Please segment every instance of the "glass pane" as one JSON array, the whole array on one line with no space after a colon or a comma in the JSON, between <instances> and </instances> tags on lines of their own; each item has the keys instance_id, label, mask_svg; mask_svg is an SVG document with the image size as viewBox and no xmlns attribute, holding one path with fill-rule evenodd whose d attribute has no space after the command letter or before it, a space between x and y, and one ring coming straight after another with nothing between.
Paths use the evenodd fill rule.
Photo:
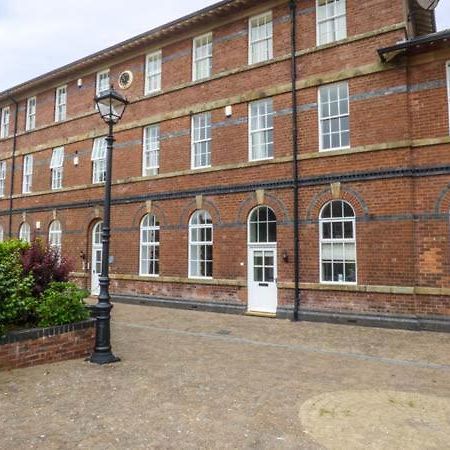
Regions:
<instances>
[{"instance_id":1,"label":"glass pane","mask_svg":"<svg viewBox=\"0 0 450 450\"><path fill-rule=\"evenodd\" d=\"M259 238L258 242L268 242L267 227L267 223L265 222L259 224Z\"/></svg>"},{"instance_id":2,"label":"glass pane","mask_svg":"<svg viewBox=\"0 0 450 450\"><path fill-rule=\"evenodd\" d=\"M328 203L323 209L321 217L324 218L331 218L331 203Z\"/></svg>"},{"instance_id":3,"label":"glass pane","mask_svg":"<svg viewBox=\"0 0 450 450\"><path fill-rule=\"evenodd\" d=\"M333 239L342 239L343 237L343 223L341 222L334 222L332 225L332 235Z\"/></svg>"},{"instance_id":4,"label":"glass pane","mask_svg":"<svg viewBox=\"0 0 450 450\"><path fill-rule=\"evenodd\" d=\"M332 264L327 262L322 264L322 275L323 281L333 281L332 274Z\"/></svg>"},{"instance_id":5,"label":"glass pane","mask_svg":"<svg viewBox=\"0 0 450 450\"><path fill-rule=\"evenodd\" d=\"M345 260L348 261L355 261L356 259L356 251L355 244L345 244Z\"/></svg>"},{"instance_id":6,"label":"glass pane","mask_svg":"<svg viewBox=\"0 0 450 450\"><path fill-rule=\"evenodd\" d=\"M322 244L322 258L324 261L327 260L332 260L332 244Z\"/></svg>"},{"instance_id":7,"label":"glass pane","mask_svg":"<svg viewBox=\"0 0 450 450\"><path fill-rule=\"evenodd\" d=\"M254 281L256 282L260 282L264 281L263 278L263 268L261 267L255 267L254 270Z\"/></svg>"},{"instance_id":8,"label":"glass pane","mask_svg":"<svg viewBox=\"0 0 450 450\"><path fill-rule=\"evenodd\" d=\"M266 267L265 270L265 281L268 282L274 282L274 271L273 267Z\"/></svg>"},{"instance_id":9,"label":"glass pane","mask_svg":"<svg viewBox=\"0 0 450 450\"><path fill-rule=\"evenodd\" d=\"M269 229L268 243L269 242L276 242L277 240L277 231L276 223L269 223L268 229Z\"/></svg>"},{"instance_id":10,"label":"glass pane","mask_svg":"<svg viewBox=\"0 0 450 450\"><path fill-rule=\"evenodd\" d=\"M331 239L331 224L330 222L326 222L322 224L322 238L325 239Z\"/></svg>"},{"instance_id":11,"label":"glass pane","mask_svg":"<svg viewBox=\"0 0 450 450\"><path fill-rule=\"evenodd\" d=\"M267 266L274 266L274 257L273 252L266 252L265 256L265 260L264 265Z\"/></svg>"},{"instance_id":12,"label":"glass pane","mask_svg":"<svg viewBox=\"0 0 450 450\"><path fill-rule=\"evenodd\" d=\"M262 266L263 264L263 253L261 252L255 252L254 255L254 265L257 266Z\"/></svg>"},{"instance_id":13,"label":"glass pane","mask_svg":"<svg viewBox=\"0 0 450 450\"><path fill-rule=\"evenodd\" d=\"M345 281L348 282L356 282L356 267L354 263L346 263L345 268Z\"/></svg>"},{"instance_id":14,"label":"glass pane","mask_svg":"<svg viewBox=\"0 0 450 450\"><path fill-rule=\"evenodd\" d=\"M344 264L342 263L333 263L333 268L334 272L333 277L333 281L338 282L343 282L345 281L344 274Z\"/></svg>"},{"instance_id":15,"label":"glass pane","mask_svg":"<svg viewBox=\"0 0 450 450\"><path fill-rule=\"evenodd\" d=\"M352 239L353 237L353 222L345 222L344 225L344 237L347 239Z\"/></svg>"},{"instance_id":16,"label":"glass pane","mask_svg":"<svg viewBox=\"0 0 450 450\"><path fill-rule=\"evenodd\" d=\"M338 201L333 201L332 204L332 217L335 218L341 218L343 213L342 204L344 202Z\"/></svg>"},{"instance_id":17,"label":"glass pane","mask_svg":"<svg viewBox=\"0 0 450 450\"><path fill-rule=\"evenodd\" d=\"M336 261L343 261L344 259L344 244L342 243L338 243L340 244L332 244L333 246L333 260Z\"/></svg>"}]
</instances>

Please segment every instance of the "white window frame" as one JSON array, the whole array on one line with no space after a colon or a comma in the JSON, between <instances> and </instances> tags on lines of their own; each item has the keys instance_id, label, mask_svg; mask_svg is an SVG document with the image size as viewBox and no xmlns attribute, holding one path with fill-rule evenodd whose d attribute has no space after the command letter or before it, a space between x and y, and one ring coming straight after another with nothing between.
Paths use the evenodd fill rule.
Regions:
<instances>
[{"instance_id":1,"label":"white window frame","mask_svg":"<svg viewBox=\"0 0 450 450\"><path fill-rule=\"evenodd\" d=\"M271 98L264 99L249 103L248 110L248 144L249 150L248 155L249 161L259 161L270 160L274 158L274 124L273 120L274 116L273 105L273 99ZM257 106L265 104L266 114L262 115L257 115L257 117L267 117L264 122L271 122L271 126L266 126L253 129L253 123L252 106ZM253 143L256 135L261 133L264 133L265 139L264 145L266 149L267 156L258 158L253 156ZM272 140L268 139L267 137L270 131L272 132ZM270 105L271 112L267 112L267 105ZM258 123L261 119L257 119ZM266 123L266 125L270 125L270 123ZM270 148L272 153L270 156Z\"/></svg>"},{"instance_id":2,"label":"white window frame","mask_svg":"<svg viewBox=\"0 0 450 450\"><path fill-rule=\"evenodd\" d=\"M27 99L26 116L26 131L29 131L35 129L36 123L36 98L35 96Z\"/></svg>"},{"instance_id":3,"label":"white window frame","mask_svg":"<svg viewBox=\"0 0 450 450\"><path fill-rule=\"evenodd\" d=\"M143 145L142 168L142 176L150 176L157 175L159 171L160 163L159 165L160 157L160 124L150 125L151 126L144 127L143 132Z\"/></svg>"},{"instance_id":4,"label":"white window frame","mask_svg":"<svg viewBox=\"0 0 450 450\"><path fill-rule=\"evenodd\" d=\"M20 225L19 232L19 239L25 242L30 243L31 243L31 229L30 225L26 222L24 222Z\"/></svg>"},{"instance_id":5,"label":"white window frame","mask_svg":"<svg viewBox=\"0 0 450 450\"><path fill-rule=\"evenodd\" d=\"M273 16L272 11L269 11L249 18L248 27L248 61L249 65L257 64L266 61L273 59L273 39L274 35L273 30ZM267 37L254 39L253 34L254 23L267 18L271 19L266 22L266 27L270 22L270 29L271 33ZM254 60L253 55L253 46L263 42L267 40L267 53L266 57Z\"/></svg>"},{"instance_id":6,"label":"white window frame","mask_svg":"<svg viewBox=\"0 0 450 450\"><path fill-rule=\"evenodd\" d=\"M107 69L97 72L96 77L96 94L97 96L109 90L110 88L110 69ZM102 78L106 78L105 75L107 75L107 80L108 80L105 86L102 86L106 83L102 80Z\"/></svg>"},{"instance_id":7,"label":"white window frame","mask_svg":"<svg viewBox=\"0 0 450 450\"><path fill-rule=\"evenodd\" d=\"M213 55L213 36L212 32L209 32L193 39L192 73L192 80L195 81L206 79L210 77L212 73ZM201 48L205 48L203 56L198 57L198 53L197 51ZM207 69L204 71L205 67Z\"/></svg>"},{"instance_id":8,"label":"white window frame","mask_svg":"<svg viewBox=\"0 0 450 450\"><path fill-rule=\"evenodd\" d=\"M144 94L147 95L157 92L161 91L162 87L162 50L160 50L151 53L146 56L145 81L145 85Z\"/></svg>"},{"instance_id":9,"label":"white window frame","mask_svg":"<svg viewBox=\"0 0 450 450\"><path fill-rule=\"evenodd\" d=\"M92 166L92 184L100 184L106 182L106 166L107 148L107 144L106 137L102 137L94 139L93 143L93 147L91 156Z\"/></svg>"},{"instance_id":10,"label":"white window frame","mask_svg":"<svg viewBox=\"0 0 450 450\"><path fill-rule=\"evenodd\" d=\"M198 169L211 167L212 141L212 116L211 112L197 114L192 116L191 121L191 169ZM200 158L200 163L198 163L197 158L198 155L206 155L206 161L203 165ZM206 147L206 153L197 150L200 149L201 151L204 146ZM205 126L200 127L198 123L204 123Z\"/></svg>"},{"instance_id":11,"label":"white window frame","mask_svg":"<svg viewBox=\"0 0 450 450\"><path fill-rule=\"evenodd\" d=\"M324 45L339 41L347 38L347 9L346 0L326 0L326 5L330 4L334 4L334 9L336 6L336 1L343 1L343 6L344 12L327 16L321 20L319 17L319 8L324 8L324 6L319 5L320 0L316 0L316 40L317 46ZM322 42L320 31L320 24L327 24L331 23L334 29L334 35L332 39L327 39ZM344 28L340 35L338 32L338 25L342 17L344 20ZM325 5L325 11L327 10Z\"/></svg>"},{"instance_id":12,"label":"white window frame","mask_svg":"<svg viewBox=\"0 0 450 450\"><path fill-rule=\"evenodd\" d=\"M277 217L273 209L266 205L261 205L254 208L249 214L247 222L248 230L247 234L248 238L248 244L254 246L259 246L263 245L272 246L277 243L278 224ZM260 220L259 213L264 210L266 210L267 216L267 220ZM266 236L265 240L260 239L261 228L265 229ZM270 228L275 235L275 240L270 240ZM273 219L269 218L270 212L273 216ZM253 233L253 228L256 233Z\"/></svg>"},{"instance_id":13,"label":"white window frame","mask_svg":"<svg viewBox=\"0 0 450 450\"><path fill-rule=\"evenodd\" d=\"M54 190L60 189L64 186L62 184L63 178L63 174L64 152L64 147L57 147L53 149L52 154L50 165L51 173L51 189Z\"/></svg>"},{"instance_id":14,"label":"white window frame","mask_svg":"<svg viewBox=\"0 0 450 450\"><path fill-rule=\"evenodd\" d=\"M60 122L66 120L67 104L67 85L57 87L55 94L55 122Z\"/></svg>"},{"instance_id":15,"label":"white window frame","mask_svg":"<svg viewBox=\"0 0 450 450\"><path fill-rule=\"evenodd\" d=\"M344 200L332 200L334 201L327 202L321 209L319 217L319 251L320 279L320 283L324 284L353 285L357 285L358 276L357 255L356 221L355 211L352 205L348 202ZM355 281L336 281L324 280L323 261L323 245L331 244L332 249L334 244L343 244L343 250L344 256L346 251L345 249L346 245L353 245L355 254L354 264L355 266ZM323 225L328 222L332 224L338 222L342 222L343 232L344 233L344 222L351 222L353 229L353 238L345 238L344 234L342 238L323 238ZM353 212L353 217L322 218L322 215L325 208L330 204L332 209L332 203L337 201L349 205ZM331 261L332 267L336 261L341 261L341 260L332 258ZM342 260L344 265L344 275L345 273L345 255Z\"/></svg>"},{"instance_id":16,"label":"white window frame","mask_svg":"<svg viewBox=\"0 0 450 450\"><path fill-rule=\"evenodd\" d=\"M446 65L446 69L447 87L447 96L448 112L449 130L449 134L450 132L450 61L447 61Z\"/></svg>"},{"instance_id":17,"label":"white window frame","mask_svg":"<svg viewBox=\"0 0 450 450\"><path fill-rule=\"evenodd\" d=\"M2 225L0 225L0 242L3 242L4 240L4 230Z\"/></svg>"},{"instance_id":18,"label":"white window frame","mask_svg":"<svg viewBox=\"0 0 450 450\"><path fill-rule=\"evenodd\" d=\"M62 229L60 221L56 220L53 220L50 225L49 228L48 240L49 246L50 247L58 252L59 255L61 255L62 243Z\"/></svg>"},{"instance_id":19,"label":"white window frame","mask_svg":"<svg viewBox=\"0 0 450 450\"><path fill-rule=\"evenodd\" d=\"M0 125L0 138L6 138L9 136L10 116L10 106L6 106L1 110Z\"/></svg>"},{"instance_id":20,"label":"white window frame","mask_svg":"<svg viewBox=\"0 0 450 450\"><path fill-rule=\"evenodd\" d=\"M0 197L4 197L5 196L6 176L6 172L7 168L6 165L6 161L1 161L0 164Z\"/></svg>"},{"instance_id":21,"label":"white window frame","mask_svg":"<svg viewBox=\"0 0 450 450\"><path fill-rule=\"evenodd\" d=\"M319 151L333 151L347 149L351 148L351 137L350 114L350 104L349 83L346 81L322 86L318 90L318 118L319 122L318 126L319 130ZM332 147L332 134L339 134L340 143L342 144L342 134L347 131L340 128L342 127L339 125L339 132L337 133L330 133L330 147L324 147L324 122L329 121L331 131L331 122L338 119L340 124L342 119L346 117L348 120L348 145L341 145L338 147ZM326 89L328 90L328 98L330 98L329 93L331 88L337 88L338 115L329 114L328 116L322 116L322 107L321 92ZM347 113L341 113L340 108L340 86L346 86Z\"/></svg>"},{"instance_id":22,"label":"white window frame","mask_svg":"<svg viewBox=\"0 0 450 450\"><path fill-rule=\"evenodd\" d=\"M140 225L140 243L139 266L139 275L147 277L158 277L160 272L160 224L155 215L151 214L147 214L142 219ZM148 273L143 270L144 261L148 261ZM144 249L147 249L147 259L143 260ZM148 240L144 241L145 232L146 234L147 232Z\"/></svg>"},{"instance_id":23,"label":"white window frame","mask_svg":"<svg viewBox=\"0 0 450 450\"><path fill-rule=\"evenodd\" d=\"M189 278L198 279L213 279L214 269L214 258L213 237L214 229L211 215L205 210L197 210L192 215L189 222L188 237L189 245L188 270ZM211 247L211 260L207 259L205 254L203 259L192 259L193 255L193 248L195 247L199 248L202 247ZM193 264L205 264L210 261L211 263L211 275L199 275L193 271ZM205 240L197 239L198 240L192 239L193 232L196 231L197 237L200 236L203 229L206 236L206 229L210 229L211 239L207 240L205 235ZM204 224L193 223L202 214L204 214L207 221L211 222Z\"/></svg>"},{"instance_id":24,"label":"white window frame","mask_svg":"<svg viewBox=\"0 0 450 450\"><path fill-rule=\"evenodd\" d=\"M24 194L31 193L32 191L33 164L33 156L32 154L28 154L23 157L23 172L22 193Z\"/></svg>"}]
</instances>

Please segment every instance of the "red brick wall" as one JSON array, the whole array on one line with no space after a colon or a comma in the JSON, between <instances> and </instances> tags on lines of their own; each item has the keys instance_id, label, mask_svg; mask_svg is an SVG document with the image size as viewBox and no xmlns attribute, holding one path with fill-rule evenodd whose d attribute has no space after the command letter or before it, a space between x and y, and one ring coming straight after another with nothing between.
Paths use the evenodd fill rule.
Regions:
<instances>
[{"instance_id":1,"label":"red brick wall","mask_svg":"<svg viewBox=\"0 0 450 450\"><path fill-rule=\"evenodd\" d=\"M90 355L94 347L95 329L92 322L91 327L80 329L74 329L74 325L66 325L65 327L72 330L65 332L24 340L9 343L4 338L5 343L0 342L0 370L20 368L49 363L86 357ZM60 327L55 327L54 332L60 331Z\"/></svg>"}]
</instances>

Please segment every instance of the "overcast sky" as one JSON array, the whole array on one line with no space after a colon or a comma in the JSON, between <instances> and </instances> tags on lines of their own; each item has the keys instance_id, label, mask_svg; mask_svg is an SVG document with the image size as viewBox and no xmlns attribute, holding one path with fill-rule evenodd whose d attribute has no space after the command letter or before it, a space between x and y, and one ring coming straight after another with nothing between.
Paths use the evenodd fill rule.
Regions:
<instances>
[{"instance_id":1,"label":"overcast sky","mask_svg":"<svg viewBox=\"0 0 450 450\"><path fill-rule=\"evenodd\" d=\"M0 40L1 44L0 87L1 91L121 41L212 4L217 0L162 0L161 3L154 0L110 0L106 2L89 0L0 0ZM450 28L450 0L441 0L437 10L438 30Z\"/></svg>"}]
</instances>

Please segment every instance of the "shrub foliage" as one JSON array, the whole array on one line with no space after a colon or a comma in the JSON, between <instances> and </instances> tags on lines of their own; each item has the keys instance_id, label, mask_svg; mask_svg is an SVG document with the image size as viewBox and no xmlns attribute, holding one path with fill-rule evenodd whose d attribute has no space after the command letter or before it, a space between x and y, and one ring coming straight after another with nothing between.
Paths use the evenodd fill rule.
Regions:
<instances>
[{"instance_id":1,"label":"shrub foliage","mask_svg":"<svg viewBox=\"0 0 450 450\"><path fill-rule=\"evenodd\" d=\"M31 245L19 240L10 240L0 243L0 337L10 327L19 328L29 326L48 326L64 324L86 319L89 315L83 301L87 293L68 281L72 265L68 260L61 256L53 249L36 240Z\"/></svg>"}]
</instances>

